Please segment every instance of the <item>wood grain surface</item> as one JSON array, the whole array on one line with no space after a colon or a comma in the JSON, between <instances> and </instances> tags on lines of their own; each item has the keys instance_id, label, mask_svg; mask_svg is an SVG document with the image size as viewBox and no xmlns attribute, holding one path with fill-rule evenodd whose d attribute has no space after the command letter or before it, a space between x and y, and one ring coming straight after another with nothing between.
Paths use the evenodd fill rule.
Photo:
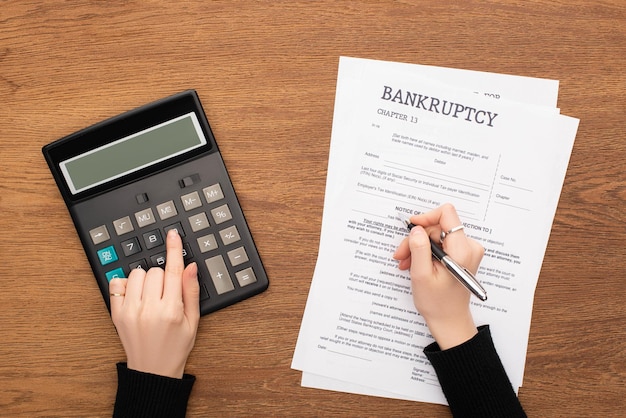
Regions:
<instances>
[{"instance_id":1,"label":"wood grain surface","mask_svg":"<svg viewBox=\"0 0 626 418\"><path fill-rule=\"evenodd\" d=\"M115 363L125 356L63 202L41 154L41 146L108 117L191 87L199 92L271 281L266 293L203 318L187 370L197 376L187 416L451 416L445 406L301 388L300 373L289 368L317 256L338 62L342 55L559 79L561 112L581 120L535 296L524 384L518 395L530 417L622 417L626 406L626 277L625 178L626 4L622 0L588 1L434 1L179 1L21 1L0 1L0 229L5 236L0 242L0 416L110 416L116 391Z\"/></svg>"}]
</instances>

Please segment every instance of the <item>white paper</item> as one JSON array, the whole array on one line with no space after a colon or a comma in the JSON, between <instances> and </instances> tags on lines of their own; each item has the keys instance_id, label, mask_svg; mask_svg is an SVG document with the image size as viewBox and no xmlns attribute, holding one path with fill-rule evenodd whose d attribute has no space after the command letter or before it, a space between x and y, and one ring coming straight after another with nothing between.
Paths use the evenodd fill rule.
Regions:
<instances>
[{"instance_id":1,"label":"white paper","mask_svg":"<svg viewBox=\"0 0 626 418\"><path fill-rule=\"evenodd\" d=\"M471 308L477 324L490 323L495 344L515 389L522 383L534 291L578 121L558 114L554 107L556 92L547 94L530 105L521 102L535 79L470 74L483 84L474 88L464 77L465 72L444 70L442 79L434 80L432 66L428 78L419 73L419 67L382 65L376 62L342 58L338 80L323 224L318 259L292 365L296 369L304 371L302 385L374 395L446 403L435 374L421 350L433 340L413 305L408 274L399 270L391 255L406 233L397 212L408 214L431 209L445 202L455 203L468 234L481 242L487 251L477 275L490 295L486 304L474 299ZM466 117L455 107L456 117L440 106L444 100L468 110ZM491 76L494 84L491 95L475 94L488 87ZM429 98L417 105L410 92ZM555 84L541 79L537 84Z\"/></svg>"}]
</instances>

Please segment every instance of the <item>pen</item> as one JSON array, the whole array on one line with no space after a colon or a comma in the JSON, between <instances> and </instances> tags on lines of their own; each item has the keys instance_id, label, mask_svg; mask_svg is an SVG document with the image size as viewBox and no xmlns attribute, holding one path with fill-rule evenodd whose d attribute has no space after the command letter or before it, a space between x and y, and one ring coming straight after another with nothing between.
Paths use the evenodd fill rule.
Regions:
<instances>
[{"instance_id":1,"label":"pen","mask_svg":"<svg viewBox=\"0 0 626 418\"><path fill-rule=\"evenodd\" d=\"M487 295L485 290L477 280L473 274L465 268L453 260L450 256L446 254L444 250L434 243L433 239L430 239L431 250L433 257L442 263L454 277L472 293L482 301L487 300ZM405 222L409 231L415 226L406 219Z\"/></svg>"}]
</instances>

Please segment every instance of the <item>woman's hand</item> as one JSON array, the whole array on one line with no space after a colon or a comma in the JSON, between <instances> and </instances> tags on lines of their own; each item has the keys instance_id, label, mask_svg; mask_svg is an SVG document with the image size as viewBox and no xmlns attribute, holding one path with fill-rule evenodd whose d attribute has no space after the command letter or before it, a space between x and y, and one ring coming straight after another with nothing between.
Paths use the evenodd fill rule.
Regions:
<instances>
[{"instance_id":1,"label":"woman's hand","mask_svg":"<svg viewBox=\"0 0 626 418\"><path fill-rule=\"evenodd\" d=\"M127 356L127 368L139 371L176 378L182 378L186 362L194 344L200 315L199 308L199 284L197 278L197 266L194 262L185 268L182 253L182 241L175 230L170 230L166 239L166 248L167 252L165 270L158 268L152 268L147 272L140 269L134 269L127 279L114 279L109 283L111 314Z\"/></svg>"},{"instance_id":2,"label":"woman's hand","mask_svg":"<svg viewBox=\"0 0 626 418\"><path fill-rule=\"evenodd\" d=\"M399 268L403 270L410 269L413 297L416 308L424 318L431 332L441 349L446 349L460 344L472 338L477 332L469 307L470 292L450 274L442 264L432 259L429 237L439 243L441 231L448 231L462 224L454 207L450 204L446 204L429 212L411 217L410 221L414 225L408 237L400 244L393 257L399 261ZM461 229L447 235L443 242L444 251L453 259L473 273L476 273L485 249L477 242L467 237Z\"/></svg>"}]
</instances>

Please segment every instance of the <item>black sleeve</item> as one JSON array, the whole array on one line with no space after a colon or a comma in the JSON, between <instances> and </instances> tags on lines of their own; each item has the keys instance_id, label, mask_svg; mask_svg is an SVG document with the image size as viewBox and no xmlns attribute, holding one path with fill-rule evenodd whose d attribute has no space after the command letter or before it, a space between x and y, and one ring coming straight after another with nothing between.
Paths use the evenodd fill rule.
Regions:
<instances>
[{"instance_id":1,"label":"black sleeve","mask_svg":"<svg viewBox=\"0 0 626 418\"><path fill-rule=\"evenodd\" d=\"M527 417L516 395L494 346L488 326L481 326L477 335L468 341L458 346L442 351L436 343L431 344L423 350L435 370L454 417Z\"/></svg>"},{"instance_id":2,"label":"black sleeve","mask_svg":"<svg viewBox=\"0 0 626 418\"><path fill-rule=\"evenodd\" d=\"M185 417L188 400L195 380L194 376L186 374L180 379L150 374L128 369L126 363L117 363L118 385L113 417Z\"/></svg>"}]
</instances>

